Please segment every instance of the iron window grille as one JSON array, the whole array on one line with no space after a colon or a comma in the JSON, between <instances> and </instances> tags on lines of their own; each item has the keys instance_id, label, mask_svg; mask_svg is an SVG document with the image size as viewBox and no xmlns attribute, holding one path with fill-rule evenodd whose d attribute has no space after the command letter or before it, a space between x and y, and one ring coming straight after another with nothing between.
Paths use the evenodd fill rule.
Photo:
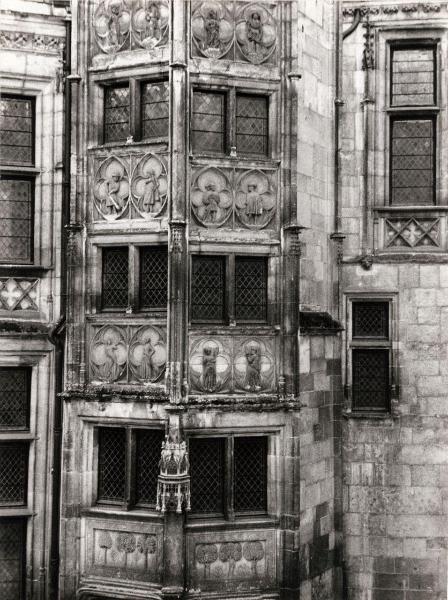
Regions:
<instances>
[{"instance_id":1,"label":"iron window grille","mask_svg":"<svg viewBox=\"0 0 448 600\"><path fill-rule=\"evenodd\" d=\"M34 257L33 247L34 243L34 196L36 172L35 167L35 103L33 98L14 95L2 94L0 101L0 165L2 169L0 184L0 263L31 264Z\"/></svg>"},{"instance_id":2,"label":"iron window grille","mask_svg":"<svg viewBox=\"0 0 448 600\"><path fill-rule=\"evenodd\" d=\"M267 436L239 436L229 435L224 437L190 437L189 444L192 514L199 516L219 516L231 520L236 516L246 514L267 514L267 464L268 442Z\"/></svg>"},{"instance_id":3,"label":"iron window grille","mask_svg":"<svg viewBox=\"0 0 448 600\"><path fill-rule=\"evenodd\" d=\"M27 502L28 455L29 453L29 443L17 441L11 442L7 442L0 442L0 506L25 506Z\"/></svg>"},{"instance_id":4,"label":"iron window grille","mask_svg":"<svg viewBox=\"0 0 448 600\"><path fill-rule=\"evenodd\" d=\"M25 600L25 595L26 552L26 528L27 520L24 518L0 518L0 597L4 600Z\"/></svg>"},{"instance_id":5,"label":"iron window grille","mask_svg":"<svg viewBox=\"0 0 448 600\"><path fill-rule=\"evenodd\" d=\"M0 367L0 430L29 430L30 393L31 381L31 371L29 368L17 367Z\"/></svg>"},{"instance_id":6,"label":"iron window grille","mask_svg":"<svg viewBox=\"0 0 448 600\"><path fill-rule=\"evenodd\" d=\"M130 245L125 247L102 247L101 252L101 300L97 309L105 311L117 311L132 310L132 312L141 311L166 311L167 305L168 273L168 259L167 246L141 246Z\"/></svg>"},{"instance_id":7,"label":"iron window grille","mask_svg":"<svg viewBox=\"0 0 448 600\"><path fill-rule=\"evenodd\" d=\"M157 483L161 446L165 434L164 430L154 429L144 429L129 427L98 427L98 476L97 505L114 505L128 510L134 507L145 507L154 508L156 504Z\"/></svg>"},{"instance_id":8,"label":"iron window grille","mask_svg":"<svg viewBox=\"0 0 448 600\"><path fill-rule=\"evenodd\" d=\"M167 80L142 81L131 78L128 82L124 83L105 85L104 90L103 132L102 140L105 143L124 143L130 139L134 141L157 140L167 140L169 131L169 86Z\"/></svg>"},{"instance_id":9,"label":"iron window grille","mask_svg":"<svg viewBox=\"0 0 448 600\"><path fill-rule=\"evenodd\" d=\"M437 63L437 45L433 42L395 43L391 45L389 128L390 133L389 180L389 201L392 206L434 205L436 201L436 151L438 122Z\"/></svg>"},{"instance_id":10,"label":"iron window grille","mask_svg":"<svg viewBox=\"0 0 448 600\"><path fill-rule=\"evenodd\" d=\"M392 349L390 319L390 302L386 301L361 300L352 302L352 332L350 344L351 392L352 411L356 412L379 413L386 413L390 411L392 376Z\"/></svg>"},{"instance_id":11,"label":"iron window grille","mask_svg":"<svg viewBox=\"0 0 448 600\"><path fill-rule=\"evenodd\" d=\"M198 323L203 322L220 323L224 324L232 322L241 323L266 323L268 316L267 312L268 298L268 267L266 257L262 257L202 255L193 255L192 259L191 294L191 320Z\"/></svg>"},{"instance_id":12,"label":"iron window grille","mask_svg":"<svg viewBox=\"0 0 448 600\"><path fill-rule=\"evenodd\" d=\"M201 154L237 154L241 156L249 156L265 158L269 157L269 99L266 95L252 94L232 89L221 90L193 89L192 99L191 142L193 152Z\"/></svg>"}]
</instances>

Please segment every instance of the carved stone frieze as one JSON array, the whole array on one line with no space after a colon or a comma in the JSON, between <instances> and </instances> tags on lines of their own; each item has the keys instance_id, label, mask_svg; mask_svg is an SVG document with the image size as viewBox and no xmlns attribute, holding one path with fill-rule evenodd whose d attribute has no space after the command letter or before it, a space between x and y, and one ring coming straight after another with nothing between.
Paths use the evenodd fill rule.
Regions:
<instances>
[{"instance_id":1,"label":"carved stone frieze","mask_svg":"<svg viewBox=\"0 0 448 600\"><path fill-rule=\"evenodd\" d=\"M151 216L157 216L162 213L166 203L167 195L167 177L166 168L163 162L156 156L152 154L148 154L140 160L133 174L131 187L133 202L135 208L140 216L147 219Z\"/></svg>"},{"instance_id":2,"label":"carved stone frieze","mask_svg":"<svg viewBox=\"0 0 448 600\"><path fill-rule=\"evenodd\" d=\"M96 208L103 218L107 220L115 220L124 214L128 210L129 190L129 177L127 167L123 161L116 157L108 157L100 166L95 176L94 191L94 196L96 203Z\"/></svg>"},{"instance_id":3,"label":"carved stone frieze","mask_svg":"<svg viewBox=\"0 0 448 600\"><path fill-rule=\"evenodd\" d=\"M191 209L197 223L209 229L216 229L222 227L229 229L249 229L258 230L272 227L277 205L275 179L274 172L264 171L256 169L241 171L211 167L205 167L194 172L191 191Z\"/></svg>"},{"instance_id":4,"label":"carved stone frieze","mask_svg":"<svg viewBox=\"0 0 448 600\"><path fill-rule=\"evenodd\" d=\"M166 358L166 348L165 333L160 329L151 325L143 326L130 326L107 325L98 327L93 336L90 352L90 369L92 381L110 383L141 383L145 384L155 382L162 378L165 370Z\"/></svg>"},{"instance_id":5,"label":"carved stone frieze","mask_svg":"<svg viewBox=\"0 0 448 600\"><path fill-rule=\"evenodd\" d=\"M223 59L243 61L259 64L273 61L277 44L277 25L273 13L276 5L253 2L249 3L241 2L233 3L225 1L207 0L193 5L191 19L193 54L214 59Z\"/></svg>"},{"instance_id":6,"label":"carved stone frieze","mask_svg":"<svg viewBox=\"0 0 448 600\"><path fill-rule=\"evenodd\" d=\"M61 37L29 32L12 31L2 30L0 33L0 48L19 50L26 50L49 54L60 54L61 50L65 47L65 40Z\"/></svg>"},{"instance_id":7,"label":"carved stone frieze","mask_svg":"<svg viewBox=\"0 0 448 600\"><path fill-rule=\"evenodd\" d=\"M0 278L0 310L15 311L21 311L25 310L34 311L38 311L38 291L39 279Z\"/></svg>"},{"instance_id":8,"label":"carved stone frieze","mask_svg":"<svg viewBox=\"0 0 448 600\"><path fill-rule=\"evenodd\" d=\"M125 50L142 48L150 50L167 43L169 15L168 0L139 0L135 3L130 0L102 0L98 6L93 16L93 28L96 42L98 47L103 53L112 54Z\"/></svg>"},{"instance_id":9,"label":"carved stone frieze","mask_svg":"<svg viewBox=\"0 0 448 600\"><path fill-rule=\"evenodd\" d=\"M239 337L205 337L194 340L191 345L190 352L190 388L193 393L209 394L242 393L269 393L275 391L275 374L274 343L273 339L245 338Z\"/></svg>"},{"instance_id":10,"label":"carved stone frieze","mask_svg":"<svg viewBox=\"0 0 448 600\"><path fill-rule=\"evenodd\" d=\"M345 7L342 12L344 17L354 17L358 10L363 18L368 15L375 16L382 14L387 15L393 15L401 12L405 15L409 15L411 16L420 11L427 13L439 13L446 4L438 2L440 3L412 3L396 5L389 5L378 7L372 6L368 7L364 6L356 7Z\"/></svg>"}]
</instances>

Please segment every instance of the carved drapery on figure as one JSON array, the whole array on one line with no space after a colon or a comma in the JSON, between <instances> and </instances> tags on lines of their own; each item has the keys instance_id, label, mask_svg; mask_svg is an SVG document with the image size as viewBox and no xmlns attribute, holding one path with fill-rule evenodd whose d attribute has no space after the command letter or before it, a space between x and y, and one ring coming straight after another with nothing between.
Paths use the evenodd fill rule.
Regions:
<instances>
[{"instance_id":1,"label":"carved drapery on figure","mask_svg":"<svg viewBox=\"0 0 448 600\"><path fill-rule=\"evenodd\" d=\"M135 208L140 216L147 219L153 216L157 216L162 213L166 203L167 195L167 175L164 163L159 158L152 154L148 154L140 160L132 177L131 186L133 201Z\"/></svg>"},{"instance_id":2,"label":"carved drapery on figure","mask_svg":"<svg viewBox=\"0 0 448 600\"><path fill-rule=\"evenodd\" d=\"M194 180L191 199L193 211L198 221L205 226L210 228L222 226L227 220L231 214L232 202L232 198L230 190L230 183L225 173L217 168L208 168L199 172L196 176Z\"/></svg>"},{"instance_id":3,"label":"carved drapery on figure","mask_svg":"<svg viewBox=\"0 0 448 600\"><path fill-rule=\"evenodd\" d=\"M205 56L216 59L224 56L230 49L233 42L234 34L233 17L229 10L229 7L216 1L209 1L201 4L193 11L192 18L192 26L193 42L200 53Z\"/></svg>"},{"instance_id":4,"label":"carved drapery on figure","mask_svg":"<svg viewBox=\"0 0 448 600\"><path fill-rule=\"evenodd\" d=\"M237 183L236 202L237 213L239 219L247 228L256 229L262 228L267 226L274 215L275 209L275 196L271 189L269 180L265 173L257 170L253 170L245 173L240 177Z\"/></svg>"},{"instance_id":5,"label":"carved drapery on figure","mask_svg":"<svg viewBox=\"0 0 448 600\"><path fill-rule=\"evenodd\" d=\"M128 206L129 194L129 177L126 167L122 161L115 157L110 157L101 164L96 174L94 188L94 196L98 212L107 220L115 220L125 212Z\"/></svg>"}]
</instances>

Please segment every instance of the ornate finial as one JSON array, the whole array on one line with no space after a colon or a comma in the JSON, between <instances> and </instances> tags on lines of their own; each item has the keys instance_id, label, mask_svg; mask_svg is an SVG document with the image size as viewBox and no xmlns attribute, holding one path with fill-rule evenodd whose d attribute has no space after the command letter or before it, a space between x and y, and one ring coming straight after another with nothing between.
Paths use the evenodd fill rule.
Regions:
<instances>
[{"instance_id":1,"label":"ornate finial","mask_svg":"<svg viewBox=\"0 0 448 600\"><path fill-rule=\"evenodd\" d=\"M179 435L175 435L175 440L170 441L168 435L162 445L161 458L159 463L160 471L158 481L156 510L165 513L166 511L175 509L176 513L181 513L183 506L187 512L191 509L190 500L190 487L189 464L187 446L185 441L180 441Z\"/></svg>"}]
</instances>

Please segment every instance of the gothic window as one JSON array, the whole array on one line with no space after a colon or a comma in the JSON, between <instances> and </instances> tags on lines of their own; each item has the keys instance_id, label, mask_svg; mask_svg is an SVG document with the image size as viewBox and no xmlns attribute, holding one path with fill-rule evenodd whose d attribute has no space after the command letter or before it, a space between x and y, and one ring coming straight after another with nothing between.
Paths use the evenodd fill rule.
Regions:
<instances>
[{"instance_id":1,"label":"gothic window","mask_svg":"<svg viewBox=\"0 0 448 600\"><path fill-rule=\"evenodd\" d=\"M102 309L125 309L129 303L128 299L129 283L129 268L128 247L115 247L111 248L104 248L102 254Z\"/></svg>"},{"instance_id":2,"label":"gothic window","mask_svg":"<svg viewBox=\"0 0 448 600\"><path fill-rule=\"evenodd\" d=\"M194 322L219 322L224 323L234 321L238 323L267 322L267 259L263 257L243 257L231 255L226 257L197 255L192 257L191 317Z\"/></svg>"},{"instance_id":3,"label":"gothic window","mask_svg":"<svg viewBox=\"0 0 448 600\"><path fill-rule=\"evenodd\" d=\"M14 517L16 518L0 518L0 598L3 600L21 600L25 598L25 585L26 519Z\"/></svg>"},{"instance_id":4,"label":"gothic window","mask_svg":"<svg viewBox=\"0 0 448 600\"><path fill-rule=\"evenodd\" d=\"M104 129L103 142L108 143L116 142L120 143L126 142L131 136L133 140L147 140L164 139L168 137L169 114L169 91L168 80L140 82L133 78L125 84L107 85L104 89Z\"/></svg>"},{"instance_id":5,"label":"gothic window","mask_svg":"<svg viewBox=\"0 0 448 600\"><path fill-rule=\"evenodd\" d=\"M390 311L390 303L386 301L353 301L352 306L352 332L350 345L352 381L351 386L352 410L360 412L388 412L390 405L391 370L392 365L391 360Z\"/></svg>"},{"instance_id":6,"label":"gothic window","mask_svg":"<svg viewBox=\"0 0 448 600\"><path fill-rule=\"evenodd\" d=\"M436 203L436 144L438 115L436 77L437 69L436 48L435 44L422 43L409 45L395 44L391 48L390 109L390 204L395 206L418 205L431 205Z\"/></svg>"},{"instance_id":7,"label":"gothic window","mask_svg":"<svg viewBox=\"0 0 448 600\"><path fill-rule=\"evenodd\" d=\"M232 89L218 91L214 90L194 89L192 103L192 123L191 128L192 148L194 153L205 153L228 154L233 151L242 156L267 157L269 152L268 120L269 104L267 96L243 93Z\"/></svg>"},{"instance_id":8,"label":"gothic window","mask_svg":"<svg viewBox=\"0 0 448 600\"><path fill-rule=\"evenodd\" d=\"M157 483L161 446L165 433L161 430L140 429L129 427L98 427L98 485L97 504L114 504L128 509L134 506L143 506L154 507L156 503Z\"/></svg>"},{"instance_id":9,"label":"gothic window","mask_svg":"<svg viewBox=\"0 0 448 600\"><path fill-rule=\"evenodd\" d=\"M141 249L140 256L140 306L142 309L159 308L166 308L167 304L168 270L168 256L166 247L147 247Z\"/></svg>"},{"instance_id":10,"label":"gothic window","mask_svg":"<svg viewBox=\"0 0 448 600\"><path fill-rule=\"evenodd\" d=\"M0 263L30 264L33 259L34 199L35 176L34 163L35 130L34 121L34 99L4 94L0 100L0 165L3 171L0 181ZM8 173L8 167L21 167L19 174L11 169Z\"/></svg>"},{"instance_id":11,"label":"gothic window","mask_svg":"<svg viewBox=\"0 0 448 600\"><path fill-rule=\"evenodd\" d=\"M30 369L18 367L0 367L0 430L27 430L29 426L30 391L31 375Z\"/></svg>"},{"instance_id":12,"label":"gothic window","mask_svg":"<svg viewBox=\"0 0 448 600\"><path fill-rule=\"evenodd\" d=\"M244 437L230 435L223 437L190 437L189 443L192 513L200 515L220 515L229 518L234 514L255 513L267 513L267 464L268 438L264 436L252 436Z\"/></svg>"}]
</instances>

